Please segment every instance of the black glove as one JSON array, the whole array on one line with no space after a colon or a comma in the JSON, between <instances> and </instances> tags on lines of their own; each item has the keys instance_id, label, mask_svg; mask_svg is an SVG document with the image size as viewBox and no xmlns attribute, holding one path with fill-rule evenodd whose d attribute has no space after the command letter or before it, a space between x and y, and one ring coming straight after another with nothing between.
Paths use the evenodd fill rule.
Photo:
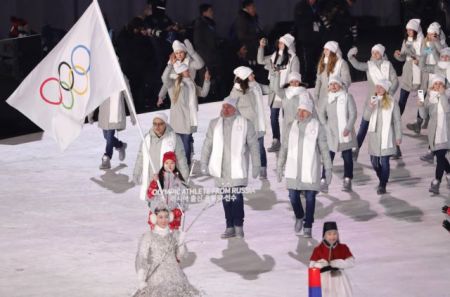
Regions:
<instances>
[{"instance_id":1,"label":"black glove","mask_svg":"<svg viewBox=\"0 0 450 297\"><path fill-rule=\"evenodd\" d=\"M330 271L331 269L331 272L339 271L339 268L333 267L331 267Z\"/></svg>"},{"instance_id":2,"label":"black glove","mask_svg":"<svg viewBox=\"0 0 450 297\"><path fill-rule=\"evenodd\" d=\"M442 208L442 212L446 214L447 214L448 208L450 207L446 206L443 206Z\"/></svg>"},{"instance_id":3,"label":"black glove","mask_svg":"<svg viewBox=\"0 0 450 297\"><path fill-rule=\"evenodd\" d=\"M320 269L321 274L322 273L324 272L331 271L333 269L329 264L328 266L326 266Z\"/></svg>"},{"instance_id":4,"label":"black glove","mask_svg":"<svg viewBox=\"0 0 450 297\"><path fill-rule=\"evenodd\" d=\"M446 230L450 232L450 222L448 220L444 220L443 223L443 225L442 225Z\"/></svg>"}]
</instances>

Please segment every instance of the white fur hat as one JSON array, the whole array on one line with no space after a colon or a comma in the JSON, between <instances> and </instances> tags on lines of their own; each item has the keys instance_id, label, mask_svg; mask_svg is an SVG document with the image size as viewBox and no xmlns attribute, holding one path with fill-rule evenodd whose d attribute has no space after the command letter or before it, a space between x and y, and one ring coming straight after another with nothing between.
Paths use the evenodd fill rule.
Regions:
<instances>
[{"instance_id":1,"label":"white fur hat","mask_svg":"<svg viewBox=\"0 0 450 297\"><path fill-rule=\"evenodd\" d=\"M383 79L378 81L374 84L382 87L383 87L383 88L386 92L389 91L390 88L392 84L389 80Z\"/></svg>"},{"instance_id":2,"label":"white fur hat","mask_svg":"<svg viewBox=\"0 0 450 297\"><path fill-rule=\"evenodd\" d=\"M336 83L340 85L342 88L344 85L344 84L342 80L339 76L333 76L329 78L328 85L330 85L332 83Z\"/></svg>"},{"instance_id":3,"label":"white fur hat","mask_svg":"<svg viewBox=\"0 0 450 297\"><path fill-rule=\"evenodd\" d=\"M238 77L243 80L247 79L253 72L254 71L250 68L245 66L240 66L233 70L234 75Z\"/></svg>"},{"instance_id":4,"label":"white fur hat","mask_svg":"<svg viewBox=\"0 0 450 297\"><path fill-rule=\"evenodd\" d=\"M295 39L291 34L288 33L279 38L279 41L283 43L289 48L294 43Z\"/></svg>"},{"instance_id":5,"label":"white fur hat","mask_svg":"<svg viewBox=\"0 0 450 297\"><path fill-rule=\"evenodd\" d=\"M385 52L385 47L381 44L377 44L373 46L371 50L372 52L375 51L379 52L381 56L383 56Z\"/></svg>"},{"instance_id":6,"label":"white fur hat","mask_svg":"<svg viewBox=\"0 0 450 297\"><path fill-rule=\"evenodd\" d=\"M302 82L302 77L300 73L296 72L292 72L288 74L288 82L290 82L296 80L300 82Z\"/></svg>"},{"instance_id":7,"label":"white fur hat","mask_svg":"<svg viewBox=\"0 0 450 297\"><path fill-rule=\"evenodd\" d=\"M189 68L185 63L175 63L174 65L174 69L175 73L179 74L184 72L190 69Z\"/></svg>"},{"instance_id":8,"label":"white fur hat","mask_svg":"<svg viewBox=\"0 0 450 297\"><path fill-rule=\"evenodd\" d=\"M168 123L168 118L166 114L161 112L157 112L159 113L155 113L153 116L152 121L157 118L165 122L166 123Z\"/></svg>"},{"instance_id":9,"label":"white fur hat","mask_svg":"<svg viewBox=\"0 0 450 297\"><path fill-rule=\"evenodd\" d=\"M227 96L229 97L224 98L222 106L224 104L228 104L234 107L235 108L237 107L237 103L238 99L236 98L232 98L231 96Z\"/></svg>"},{"instance_id":10,"label":"white fur hat","mask_svg":"<svg viewBox=\"0 0 450 297\"><path fill-rule=\"evenodd\" d=\"M420 26L421 20L419 19L412 19L410 20L409 20L406 26L406 29L410 29L415 31L417 32L421 32Z\"/></svg>"},{"instance_id":11,"label":"white fur hat","mask_svg":"<svg viewBox=\"0 0 450 297\"><path fill-rule=\"evenodd\" d=\"M450 47L446 47L446 48L441 49L440 54L440 56L450 56Z\"/></svg>"},{"instance_id":12,"label":"white fur hat","mask_svg":"<svg viewBox=\"0 0 450 297\"><path fill-rule=\"evenodd\" d=\"M427 29L427 33L431 33L440 34L441 27L439 23L435 22L434 22L432 23L431 23Z\"/></svg>"},{"instance_id":13,"label":"white fur hat","mask_svg":"<svg viewBox=\"0 0 450 297\"><path fill-rule=\"evenodd\" d=\"M337 53L339 49L339 44L335 41L330 41L326 42L323 48L326 49L327 49L334 53Z\"/></svg>"},{"instance_id":14,"label":"white fur hat","mask_svg":"<svg viewBox=\"0 0 450 297\"><path fill-rule=\"evenodd\" d=\"M311 99L302 96L300 99L299 104L297 110L301 109L309 111L311 113L313 112L314 106L314 105Z\"/></svg>"},{"instance_id":15,"label":"white fur hat","mask_svg":"<svg viewBox=\"0 0 450 297\"><path fill-rule=\"evenodd\" d=\"M437 82L443 82L441 83L445 84L445 78L442 76L438 74L430 74L430 86L432 86Z\"/></svg>"},{"instance_id":16,"label":"white fur hat","mask_svg":"<svg viewBox=\"0 0 450 297\"><path fill-rule=\"evenodd\" d=\"M172 45L172 48L174 52L180 51L187 52L187 49L185 45L181 42L177 40L175 40Z\"/></svg>"}]
</instances>

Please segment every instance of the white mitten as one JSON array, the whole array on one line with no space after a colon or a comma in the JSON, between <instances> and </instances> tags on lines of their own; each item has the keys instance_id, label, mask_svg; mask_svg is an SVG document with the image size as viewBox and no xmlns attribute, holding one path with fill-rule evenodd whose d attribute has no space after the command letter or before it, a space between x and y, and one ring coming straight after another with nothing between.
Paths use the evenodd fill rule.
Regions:
<instances>
[{"instance_id":1,"label":"white mitten","mask_svg":"<svg viewBox=\"0 0 450 297\"><path fill-rule=\"evenodd\" d=\"M185 39L184 42L185 45L187 50L187 53L192 56L195 52L194 48L191 42L187 39Z\"/></svg>"},{"instance_id":2,"label":"white mitten","mask_svg":"<svg viewBox=\"0 0 450 297\"><path fill-rule=\"evenodd\" d=\"M347 56L348 58L352 58L352 57L357 55L358 51L357 47L353 47L348 51Z\"/></svg>"}]
</instances>

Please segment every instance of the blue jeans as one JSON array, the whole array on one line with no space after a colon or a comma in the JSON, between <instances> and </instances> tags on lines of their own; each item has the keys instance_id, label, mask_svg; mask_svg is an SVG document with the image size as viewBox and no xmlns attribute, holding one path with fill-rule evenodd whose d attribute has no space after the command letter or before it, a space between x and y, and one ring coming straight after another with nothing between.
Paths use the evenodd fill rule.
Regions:
<instances>
[{"instance_id":1,"label":"blue jeans","mask_svg":"<svg viewBox=\"0 0 450 297\"><path fill-rule=\"evenodd\" d=\"M348 150L342 151L342 157L344 161L344 178L348 178L353 179L353 165L352 150L350 149ZM331 151L329 152L332 163L334 160L335 156L335 152ZM322 178L325 178L325 169L323 166L322 174Z\"/></svg>"},{"instance_id":2,"label":"blue jeans","mask_svg":"<svg viewBox=\"0 0 450 297\"><path fill-rule=\"evenodd\" d=\"M280 127L279 120L280 108L271 108L271 114L270 116L272 133L273 135L273 139L277 139L280 140Z\"/></svg>"},{"instance_id":3,"label":"blue jeans","mask_svg":"<svg viewBox=\"0 0 450 297\"><path fill-rule=\"evenodd\" d=\"M390 156L383 156L379 157L375 156L370 156L370 161L371 159L372 166L375 171L380 182L380 186L381 186L385 187L389 179L390 173L390 161L389 163Z\"/></svg>"},{"instance_id":4,"label":"blue jeans","mask_svg":"<svg viewBox=\"0 0 450 297\"><path fill-rule=\"evenodd\" d=\"M402 115L405 109L406 105L410 92L403 89L401 89L400 92L399 102L400 114Z\"/></svg>"},{"instance_id":5,"label":"blue jeans","mask_svg":"<svg viewBox=\"0 0 450 297\"><path fill-rule=\"evenodd\" d=\"M231 188L226 188L229 194L223 194L222 197L223 206L225 214L226 224L226 228L231 228L236 226L241 227L243 226L244 218L244 206L243 195L241 192L237 193L233 193L233 191L240 191L243 189L239 187L233 187Z\"/></svg>"},{"instance_id":6,"label":"blue jeans","mask_svg":"<svg viewBox=\"0 0 450 297\"><path fill-rule=\"evenodd\" d=\"M305 195L306 201L306 207L304 212L301 201L300 196L301 190L288 189L289 193L289 198L294 211L295 215L297 219L304 219L304 228L311 228L314 221L314 217L316 197L317 192L308 190L303 191Z\"/></svg>"},{"instance_id":7,"label":"blue jeans","mask_svg":"<svg viewBox=\"0 0 450 297\"><path fill-rule=\"evenodd\" d=\"M117 148L117 149L122 147L123 143L117 139L114 135L115 135L115 130L103 130L103 134L106 141L105 155L108 156L111 160L113 153L113 148Z\"/></svg>"},{"instance_id":8,"label":"blue jeans","mask_svg":"<svg viewBox=\"0 0 450 297\"><path fill-rule=\"evenodd\" d=\"M258 138L260 154L261 167L267 167L267 158L266 151L264 145L264 137L259 137L261 138Z\"/></svg>"},{"instance_id":9,"label":"blue jeans","mask_svg":"<svg viewBox=\"0 0 450 297\"><path fill-rule=\"evenodd\" d=\"M191 142L193 142L192 134L183 134L177 133L178 136L180 136L184 149L187 162L189 168L191 164Z\"/></svg>"},{"instance_id":10,"label":"blue jeans","mask_svg":"<svg viewBox=\"0 0 450 297\"><path fill-rule=\"evenodd\" d=\"M438 150L433 152L436 157L436 164L437 162L435 173L435 178L439 181L441 181L445 170L446 173L450 173L450 165L448 160L446 157L447 150L443 149L444 150Z\"/></svg>"},{"instance_id":11,"label":"blue jeans","mask_svg":"<svg viewBox=\"0 0 450 297\"><path fill-rule=\"evenodd\" d=\"M361 147L364 140L368 131L369 123L369 121L367 121L362 118L361 121L357 136L358 149L359 148Z\"/></svg>"}]
</instances>

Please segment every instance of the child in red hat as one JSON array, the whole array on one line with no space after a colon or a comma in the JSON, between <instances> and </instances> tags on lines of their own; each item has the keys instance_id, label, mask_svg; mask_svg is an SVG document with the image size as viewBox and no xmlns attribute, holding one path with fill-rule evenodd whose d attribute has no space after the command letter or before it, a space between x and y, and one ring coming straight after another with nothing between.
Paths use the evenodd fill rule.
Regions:
<instances>
[{"instance_id":1,"label":"child in red hat","mask_svg":"<svg viewBox=\"0 0 450 297\"><path fill-rule=\"evenodd\" d=\"M168 151L163 156L163 165L158 174L155 174L152 181L149 186L147 192L147 197L150 209L152 208L152 204L159 203L162 201L167 204L172 213L174 218L169 227L173 230L178 230L181 224L182 215L187 206L188 200L187 202L186 185L185 180L176 166L176 154L172 151ZM149 219L149 224L153 230L154 225ZM162 190L162 193L158 187L158 180ZM149 218L153 212L150 210Z\"/></svg>"}]
</instances>

